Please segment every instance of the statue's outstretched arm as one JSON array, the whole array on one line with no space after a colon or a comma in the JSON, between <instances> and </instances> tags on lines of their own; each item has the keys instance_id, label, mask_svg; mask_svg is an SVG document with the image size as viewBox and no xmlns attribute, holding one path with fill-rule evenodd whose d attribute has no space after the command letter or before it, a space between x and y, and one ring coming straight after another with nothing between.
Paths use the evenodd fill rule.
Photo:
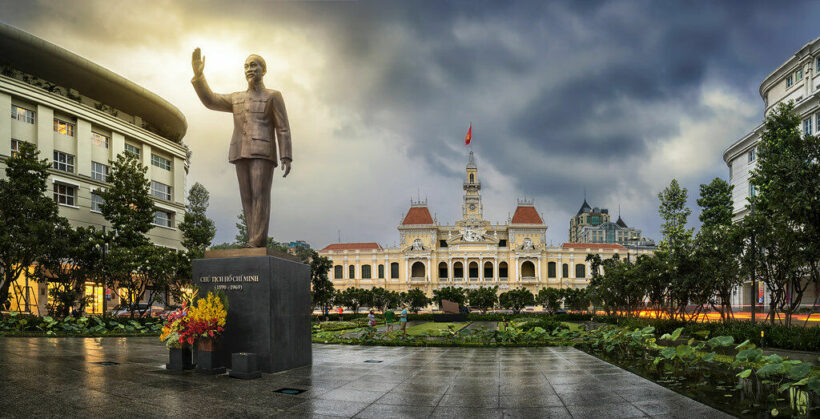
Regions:
<instances>
[{"instance_id":1,"label":"statue's outstretched arm","mask_svg":"<svg viewBox=\"0 0 820 419\"><path fill-rule=\"evenodd\" d=\"M204 70L205 57L202 57L200 49L196 48L192 55L192 67L194 72L194 76L191 82L195 90L201 101L208 109L227 112L232 112L231 94L215 94L208 85L205 79L203 70Z\"/></svg>"}]
</instances>

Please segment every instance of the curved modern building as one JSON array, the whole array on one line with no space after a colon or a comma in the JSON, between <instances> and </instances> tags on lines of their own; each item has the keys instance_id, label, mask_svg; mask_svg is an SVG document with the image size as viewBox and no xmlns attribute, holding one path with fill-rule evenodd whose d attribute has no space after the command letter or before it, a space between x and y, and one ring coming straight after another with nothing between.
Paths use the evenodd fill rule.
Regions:
<instances>
[{"instance_id":1,"label":"curved modern building","mask_svg":"<svg viewBox=\"0 0 820 419\"><path fill-rule=\"evenodd\" d=\"M802 47L763 80L759 91L764 104L763 119L781 103L794 102L795 112L800 116L802 133L817 134L820 127L820 36ZM723 159L728 166L730 183L733 187L733 217L735 221L742 219L749 211L747 198L755 193L753 186L749 182L750 173L756 166L756 148L765 126L762 121L757 127L730 145L723 153ZM751 284L746 283L733 297L733 305L749 305L751 300ZM816 288L806 290L803 301L813 301L820 290ZM758 303L766 303L766 288L760 284L757 298Z\"/></svg>"},{"instance_id":2,"label":"curved modern building","mask_svg":"<svg viewBox=\"0 0 820 419\"><path fill-rule=\"evenodd\" d=\"M154 226L148 235L154 244L181 250L181 232L176 228L184 213L185 185L188 162L185 144L181 142L187 128L186 119L177 108L157 95L110 71L62 48L8 25L0 24L0 176L5 176L5 162L22 141L37 144L41 157L53 160L49 180L53 197L59 205L59 213L76 226L93 226L100 228L107 225L99 210L101 199L97 192L108 187L105 180L112 160L119 154L127 152L137 155L146 167L156 207ZM33 284L28 292L40 297L48 293ZM102 290L93 291L97 303L101 298Z\"/></svg>"}]
</instances>

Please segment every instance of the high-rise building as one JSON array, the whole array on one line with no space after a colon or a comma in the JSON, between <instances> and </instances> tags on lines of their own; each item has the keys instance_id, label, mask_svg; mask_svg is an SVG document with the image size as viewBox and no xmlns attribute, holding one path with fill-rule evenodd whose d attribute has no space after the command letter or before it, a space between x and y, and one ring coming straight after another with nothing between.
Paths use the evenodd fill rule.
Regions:
<instances>
[{"instance_id":1,"label":"high-rise building","mask_svg":"<svg viewBox=\"0 0 820 419\"><path fill-rule=\"evenodd\" d=\"M186 175L188 168L186 147L181 142L187 128L186 120L179 110L161 97L102 67L51 43L7 25L0 24L0 176L5 176L6 161L23 141L36 144L41 156L53 162L49 177L50 193L59 205L59 213L75 226L93 226L100 229L107 224L100 212L101 199L99 192L108 186L106 179L112 161L120 153L131 153L137 156L146 168L155 205L154 228L146 235L154 244L182 250L180 231L177 227L185 212ZM19 283L11 288L17 294L12 300L13 309L43 313L48 300L47 284ZM93 301L87 311L98 313L102 310L103 288L89 283L86 288ZM119 299L115 293L109 293L109 308ZM23 305L20 294L29 295L28 304Z\"/></svg>"},{"instance_id":2,"label":"high-rise building","mask_svg":"<svg viewBox=\"0 0 820 419\"><path fill-rule=\"evenodd\" d=\"M570 242L579 243L604 243L651 248L656 245L653 240L642 237L641 230L634 227L628 227L619 214L617 222L610 222L609 210L605 208L591 207L585 199L582 206L574 217L570 219L569 236Z\"/></svg>"}]
</instances>

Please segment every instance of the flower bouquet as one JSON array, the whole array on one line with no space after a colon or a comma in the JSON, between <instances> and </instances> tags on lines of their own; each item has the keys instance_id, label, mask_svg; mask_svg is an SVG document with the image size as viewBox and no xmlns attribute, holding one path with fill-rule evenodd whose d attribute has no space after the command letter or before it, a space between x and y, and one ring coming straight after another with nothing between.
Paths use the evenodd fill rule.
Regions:
<instances>
[{"instance_id":1,"label":"flower bouquet","mask_svg":"<svg viewBox=\"0 0 820 419\"><path fill-rule=\"evenodd\" d=\"M215 353L216 346L218 337L224 332L227 314L227 297L222 293L215 294L208 291L207 297L196 300L196 305L192 305L188 313L186 327L180 334L180 339L190 344L197 343L197 371L212 374L224 373L225 369L221 364L219 358Z\"/></svg>"},{"instance_id":2,"label":"flower bouquet","mask_svg":"<svg viewBox=\"0 0 820 419\"><path fill-rule=\"evenodd\" d=\"M169 349L169 362L165 367L170 370L184 370L193 368L191 350L190 344L184 339L182 335L187 328L188 318L188 303L186 300L182 306L168 315L160 336L160 340L164 342Z\"/></svg>"}]
</instances>

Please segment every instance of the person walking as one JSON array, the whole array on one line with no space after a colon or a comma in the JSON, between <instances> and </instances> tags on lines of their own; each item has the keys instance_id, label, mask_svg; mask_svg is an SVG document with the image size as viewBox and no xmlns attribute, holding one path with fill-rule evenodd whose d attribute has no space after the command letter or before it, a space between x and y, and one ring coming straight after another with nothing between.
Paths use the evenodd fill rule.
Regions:
<instances>
[{"instance_id":1,"label":"person walking","mask_svg":"<svg viewBox=\"0 0 820 419\"><path fill-rule=\"evenodd\" d=\"M402 310L400 314L400 322L402 334L404 336L406 336L406 330L408 314L406 305L404 305Z\"/></svg>"},{"instance_id":2,"label":"person walking","mask_svg":"<svg viewBox=\"0 0 820 419\"><path fill-rule=\"evenodd\" d=\"M374 311L372 309L369 311L368 318L368 324L369 328L368 330L368 334L371 335L373 334L375 329L374 329L377 323L376 322Z\"/></svg>"},{"instance_id":3,"label":"person walking","mask_svg":"<svg viewBox=\"0 0 820 419\"><path fill-rule=\"evenodd\" d=\"M342 321L343 319L343 308L344 307L340 306L338 308L339 321Z\"/></svg>"},{"instance_id":4,"label":"person walking","mask_svg":"<svg viewBox=\"0 0 820 419\"><path fill-rule=\"evenodd\" d=\"M385 313L386 332L387 331L388 332L392 331L393 325L396 321L395 314L392 310L388 309Z\"/></svg>"}]
</instances>

